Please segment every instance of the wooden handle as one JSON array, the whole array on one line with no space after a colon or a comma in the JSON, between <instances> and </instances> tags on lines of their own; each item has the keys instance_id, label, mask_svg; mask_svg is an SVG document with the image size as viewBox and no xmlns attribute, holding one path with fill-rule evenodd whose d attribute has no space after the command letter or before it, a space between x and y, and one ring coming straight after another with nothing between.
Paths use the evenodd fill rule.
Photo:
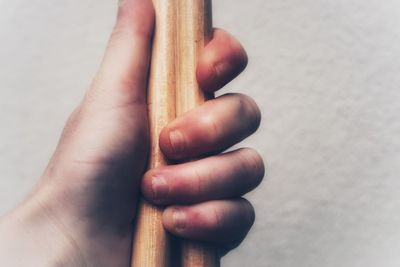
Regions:
<instances>
[{"instance_id":1,"label":"wooden handle","mask_svg":"<svg viewBox=\"0 0 400 267\"><path fill-rule=\"evenodd\" d=\"M202 104L209 96L204 95L197 84L196 73L196 68L199 55L211 36L212 23L211 0L178 0L177 3L177 52L177 61L176 114L178 116ZM219 266L219 258L216 250L212 245L198 243L190 241L182 241L181 255L182 267L214 267Z\"/></svg>"},{"instance_id":2,"label":"wooden handle","mask_svg":"<svg viewBox=\"0 0 400 267\"><path fill-rule=\"evenodd\" d=\"M161 129L176 117L201 104L208 98L199 89L196 78L196 67L198 57L211 35L211 0L153 0L156 14L156 19L148 93L148 108L150 125L151 151L149 162L149 168L154 168L167 163L159 148L158 140ZM182 241L181 255L172 255L171 240L162 225L162 209L152 206L142 199L138 212L138 219L135 228L133 246L132 266L139 267L156 267L177 266L177 263L171 263L173 259L180 259L182 267L214 267L219 266L219 258L214 248L209 245L186 241Z\"/></svg>"},{"instance_id":3,"label":"wooden handle","mask_svg":"<svg viewBox=\"0 0 400 267\"><path fill-rule=\"evenodd\" d=\"M176 46L175 35L176 29L175 24L176 18L175 1L159 0L153 0L156 16L155 29L148 89L148 107L150 134L150 156L148 166L149 170L167 163L159 148L159 135L163 127L176 117L175 76L175 54ZM162 209L151 205L144 200L142 200L139 206L136 225L134 233L133 247L132 266L137 267L163 267L170 266L170 240L162 225Z\"/></svg>"}]
</instances>

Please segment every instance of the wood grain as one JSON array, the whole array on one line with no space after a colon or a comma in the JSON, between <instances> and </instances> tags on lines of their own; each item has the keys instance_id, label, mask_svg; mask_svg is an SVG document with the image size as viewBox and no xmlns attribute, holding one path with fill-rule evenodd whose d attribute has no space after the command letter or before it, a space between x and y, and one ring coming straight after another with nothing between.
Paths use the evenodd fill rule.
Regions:
<instances>
[{"instance_id":1,"label":"wood grain","mask_svg":"<svg viewBox=\"0 0 400 267\"><path fill-rule=\"evenodd\" d=\"M175 99L175 53L176 49L175 36L175 32L176 10L174 1L158 0L153 0L156 16L155 29L148 89L148 108L150 132L150 156L148 166L149 170L166 164L166 160L162 154L159 147L159 136L161 129L176 117ZM162 208L152 206L143 199L139 207L134 235L133 247L132 266L139 267L165 267L169 266L170 259L169 238L162 225Z\"/></svg>"},{"instance_id":2,"label":"wood grain","mask_svg":"<svg viewBox=\"0 0 400 267\"><path fill-rule=\"evenodd\" d=\"M180 116L186 112L202 104L207 99L211 97L203 94L198 85L196 77L196 68L199 56L208 41L211 37L212 23L211 0L177 0L177 52L176 56L177 60L176 93L176 115ZM219 259L216 249L211 245L186 240L182 242L181 254L182 267L214 267L219 266Z\"/></svg>"},{"instance_id":3,"label":"wood grain","mask_svg":"<svg viewBox=\"0 0 400 267\"><path fill-rule=\"evenodd\" d=\"M150 124L151 151L149 162L149 168L154 168L168 163L159 149L158 139L161 129L173 119L203 103L209 96L205 96L198 87L196 76L196 68L198 57L211 35L211 0L153 0L156 14L156 18L148 92L148 108ZM162 225L162 209L153 206L142 199L138 213L138 220L135 227L133 247L132 266L139 267L163 267L180 265L184 267L219 267L219 258L214 248L210 245L182 240L181 255L171 255L172 251L170 240ZM179 263L171 263L172 258L177 259Z\"/></svg>"}]
</instances>

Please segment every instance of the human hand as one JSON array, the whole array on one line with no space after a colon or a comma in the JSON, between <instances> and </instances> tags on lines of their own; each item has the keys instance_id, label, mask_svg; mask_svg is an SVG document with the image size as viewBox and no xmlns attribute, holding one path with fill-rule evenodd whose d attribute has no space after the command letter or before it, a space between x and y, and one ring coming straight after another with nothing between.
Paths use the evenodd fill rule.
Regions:
<instances>
[{"instance_id":1,"label":"human hand","mask_svg":"<svg viewBox=\"0 0 400 267\"><path fill-rule=\"evenodd\" d=\"M38 184L26 201L0 221L0 264L6 266L129 266L131 251L132 224L140 188L143 194L151 203L168 206L164 213L164 225L167 230L179 237L215 242L226 252L239 244L244 238L254 221L254 209L241 196L254 188L260 183L264 173L262 158L252 149L242 149L220 155L216 155L255 132L260 122L260 113L254 101L243 95L229 94L210 101L177 119L167 126L160 135L160 148L169 159L177 160L204 157L193 162L162 167L144 173L148 154L148 130L146 92L154 14L150 0L126 0L120 2L118 18L100 69L82 102L69 118L57 148ZM197 75L199 84L205 91L216 91L238 75L246 66L247 58L243 49L235 39L222 30L215 30L213 38L204 51L198 66Z\"/></svg>"}]
</instances>

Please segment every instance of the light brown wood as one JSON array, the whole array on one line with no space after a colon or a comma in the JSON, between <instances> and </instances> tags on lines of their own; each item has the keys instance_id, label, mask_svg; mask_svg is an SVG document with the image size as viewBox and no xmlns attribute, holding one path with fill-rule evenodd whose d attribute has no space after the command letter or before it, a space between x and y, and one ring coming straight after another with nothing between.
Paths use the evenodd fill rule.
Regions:
<instances>
[{"instance_id":1,"label":"light brown wood","mask_svg":"<svg viewBox=\"0 0 400 267\"><path fill-rule=\"evenodd\" d=\"M156 22L153 46L151 67L149 80L148 99L150 125L151 151L149 162L149 168L153 168L167 163L159 148L158 140L160 131L168 122L201 104L208 98L199 89L196 78L196 68L198 57L209 38L211 33L211 0L153 0L156 14ZM142 200L139 210L134 236L132 266L139 267L178 267L176 263L171 264L171 258L178 258L182 267L219 267L219 258L214 248L210 245L186 241L182 241L181 255L171 255L172 251L169 238L162 225L162 209L154 207Z\"/></svg>"},{"instance_id":2,"label":"light brown wood","mask_svg":"<svg viewBox=\"0 0 400 267\"><path fill-rule=\"evenodd\" d=\"M150 128L150 155L148 167L150 169L166 164L166 161L159 148L159 134L163 127L175 118L176 114L175 101L175 53L176 49L175 36L175 32L176 10L174 1L158 0L153 0L156 14L155 30L154 37L148 91L148 108ZM169 266L170 257L169 240L168 235L165 231L162 224L162 209L151 205L143 199L139 207L134 235L133 247L132 266L139 267L165 267Z\"/></svg>"},{"instance_id":3,"label":"light brown wood","mask_svg":"<svg viewBox=\"0 0 400 267\"><path fill-rule=\"evenodd\" d=\"M188 111L202 104L207 98L199 88L196 77L196 68L199 55L210 37L211 33L211 0L177 0L177 55L177 68L176 111L177 117Z\"/></svg>"},{"instance_id":4,"label":"light brown wood","mask_svg":"<svg viewBox=\"0 0 400 267\"><path fill-rule=\"evenodd\" d=\"M196 75L196 68L199 56L211 36L212 23L211 0L177 0L177 62L176 79L177 83L176 96L176 114L179 116L188 111L202 104L205 100L212 96L205 96L198 86ZM213 246L196 242L188 241L182 241L181 255L182 267L214 267L219 266L219 258L216 250Z\"/></svg>"}]
</instances>

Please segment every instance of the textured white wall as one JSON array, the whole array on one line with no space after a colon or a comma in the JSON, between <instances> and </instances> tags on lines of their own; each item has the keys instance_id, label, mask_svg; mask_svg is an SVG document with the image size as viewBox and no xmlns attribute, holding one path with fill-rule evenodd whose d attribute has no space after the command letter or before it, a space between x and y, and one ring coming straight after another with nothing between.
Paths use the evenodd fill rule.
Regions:
<instances>
[{"instance_id":1,"label":"textured white wall","mask_svg":"<svg viewBox=\"0 0 400 267\"><path fill-rule=\"evenodd\" d=\"M368 267L382 266L389 267L400 266L400 87L400 2L395 0L254 0L248 1L214 0L215 25L233 32L247 47L251 60L247 72L226 89L246 93L256 98L264 114L264 122L257 135L246 141L244 145L258 147L269 164L268 177L260 189L249 196L258 210L258 220L247 241L237 250L224 259L225 266L264 267L329 267L333 266ZM0 213L8 210L21 200L41 173L56 143L66 117L81 97L99 63L114 17L116 1L104 0L59 1L49 0L0 0L0 209Z\"/></svg>"}]
</instances>

